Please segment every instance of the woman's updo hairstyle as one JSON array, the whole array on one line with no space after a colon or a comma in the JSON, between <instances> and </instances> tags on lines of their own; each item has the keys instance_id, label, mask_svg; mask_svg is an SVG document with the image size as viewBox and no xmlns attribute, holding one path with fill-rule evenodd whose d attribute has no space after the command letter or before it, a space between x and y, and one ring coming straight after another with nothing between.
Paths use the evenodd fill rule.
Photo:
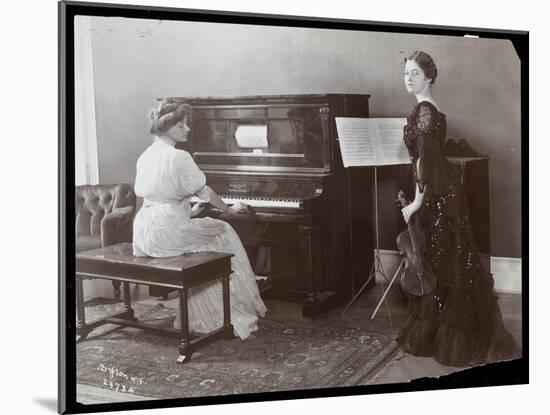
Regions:
<instances>
[{"instance_id":1,"label":"woman's updo hairstyle","mask_svg":"<svg viewBox=\"0 0 550 415\"><path fill-rule=\"evenodd\" d=\"M437 68L432 58L428 53L421 51L415 51L403 60L405 65L407 61L413 61L417 63L420 68L424 71L425 76L431 80L431 84L434 85L438 73Z\"/></svg>"},{"instance_id":2,"label":"woman's updo hairstyle","mask_svg":"<svg viewBox=\"0 0 550 415\"><path fill-rule=\"evenodd\" d=\"M150 121L150 132L154 135L160 135L164 133L186 117L191 118L192 111L191 106L180 100L172 98L166 98L161 100L157 108L152 109L149 115Z\"/></svg>"}]
</instances>

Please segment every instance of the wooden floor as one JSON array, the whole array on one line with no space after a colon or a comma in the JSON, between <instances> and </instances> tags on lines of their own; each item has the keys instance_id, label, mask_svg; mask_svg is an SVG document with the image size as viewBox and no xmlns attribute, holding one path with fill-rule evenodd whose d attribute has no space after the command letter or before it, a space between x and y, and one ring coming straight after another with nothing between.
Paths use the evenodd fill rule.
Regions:
<instances>
[{"instance_id":1,"label":"wooden floor","mask_svg":"<svg viewBox=\"0 0 550 415\"><path fill-rule=\"evenodd\" d=\"M374 319L370 318L382 293L382 286L378 284L363 295L343 314L344 306L336 308L314 319L301 317L301 312L298 304L272 300L266 300L269 314L282 318L286 317L307 322L320 326L329 325L350 327L385 333L392 333L396 334L407 318L407 311L406 304L397 289L392 289L387 298L387 303L380 308ZM382 384L408 382L409 380L421 377L436 377L454 372L459 369L441 365L431 358L424 358L412 356L400 351L369 383ZM521 312L522 305L520 294L499 293L499 302L506 326L520 346L522 329ZM77 395L80 402L87 404L106 402L120 402L129 399L136 400L149 398L109 391L108 396L105 389L78 384L77 389ZM149 299L145 302L157 303L159 299Z\"/></svg>"}]
</instances>

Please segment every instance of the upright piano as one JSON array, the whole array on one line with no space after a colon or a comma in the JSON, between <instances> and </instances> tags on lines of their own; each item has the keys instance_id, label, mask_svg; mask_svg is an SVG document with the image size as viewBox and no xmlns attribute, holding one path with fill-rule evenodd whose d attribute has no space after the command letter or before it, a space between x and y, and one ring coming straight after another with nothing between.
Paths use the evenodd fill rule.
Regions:
<instances>
[{"instance_id":1,"label":"upright piano","mask_svg":"<svg viewBox=\"0 0 550 415\"><path fill-rule=\"evenodd\" d=\"M230 222L239 235L257 272L265 277L264 284L268 289L261 295L301 303L303 316L314 316L350 299L366 280L373 261L372 173L370 169L343 169L334 117L369 117L369 95L347 94L321 94L316 95L294 95L196 98L192 97L175 98L191 105L193 109L190 139L180 147L187 150L207 177L207 183L227 204L239 200L252 207L248 211L237 215L227 215L212 208L202 213Z\"/></svg>"}]
</instances>

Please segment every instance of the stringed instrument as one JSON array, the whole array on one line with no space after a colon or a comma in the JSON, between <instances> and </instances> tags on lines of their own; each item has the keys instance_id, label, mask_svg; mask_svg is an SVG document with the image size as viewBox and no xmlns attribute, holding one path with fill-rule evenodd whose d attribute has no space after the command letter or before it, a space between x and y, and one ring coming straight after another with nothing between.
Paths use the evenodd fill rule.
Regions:
<instances>
[{"instance_id":1,"label":"stringed instrument","mask_svg":"<svg viewBox=\"0 0 550 415\"><path fill-rule=\"evenodd\" d=\"M403 291L410 296L422 296L431 293L436 287L437 279L430 266L425 263L422 256L423 248L421 241L423 240L422 233L415 214L413 214L408 223L408 229L400 233L397 238L397 245L401 254L405 256L405 264L403 272L401 274L400 284ZM398 193L398 200L403 208L410 203L407 199L404 192L401 189Z\"/></svg>"}]
</instances>

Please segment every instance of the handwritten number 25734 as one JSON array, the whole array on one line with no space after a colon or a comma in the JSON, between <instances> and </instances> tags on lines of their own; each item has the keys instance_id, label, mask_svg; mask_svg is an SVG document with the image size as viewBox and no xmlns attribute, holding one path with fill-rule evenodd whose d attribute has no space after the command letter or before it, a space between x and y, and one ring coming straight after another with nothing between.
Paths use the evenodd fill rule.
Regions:
<instances>
[{"instance_id":1,"label":"handwritten number 25734","mask_svg":"<svg viewBox=\"0 0 550 415\"><path fill-rule=\"evenodd\" d=\"M103 385L108 387L117 391L128 393L133 393L135 392L134 388L130 386L131 387L127 388L126 385L118 383L117 382L113 383L112 381L108 381L104 377L103 381Z\"/></svg>"}]
</instances>

